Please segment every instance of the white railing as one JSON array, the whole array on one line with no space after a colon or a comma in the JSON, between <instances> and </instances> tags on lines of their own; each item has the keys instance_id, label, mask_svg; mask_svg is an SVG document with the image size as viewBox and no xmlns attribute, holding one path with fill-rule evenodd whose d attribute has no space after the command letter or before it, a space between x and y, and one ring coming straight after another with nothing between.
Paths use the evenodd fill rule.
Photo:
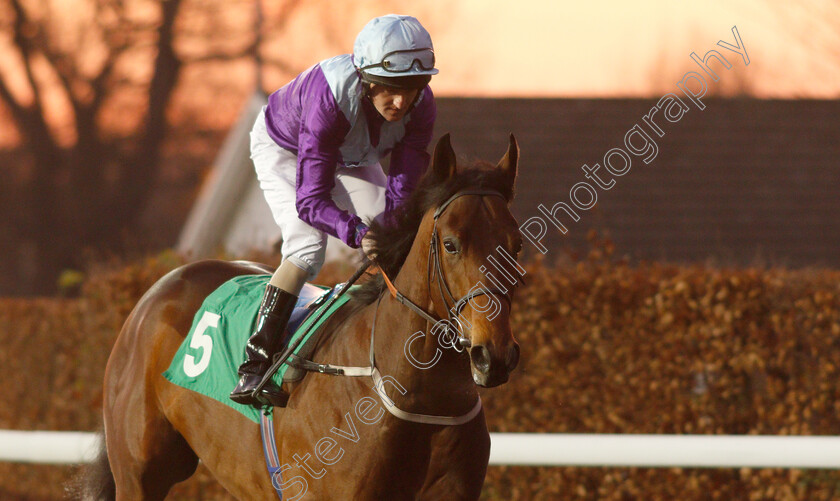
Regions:
<instances>
[{"instance_id":1,"label":"white railing","mask_svg":"<svg viewBox=\"0 0 840 501\"><path fill-rule=\"evenodd\" d=\"M722 468L751 467L840 469L840 437L828 436L677 435L583 434L491 434L491 464L502 465L680 467L707 467Z\"/></svg>"},{"instance_id":2,"label":"white railing","mask_svg":"<svg viewBox=\"0 0 840 501\"><path fill-rule=\"evenodd\" d=\"M97 434L86 432L23 431L14 431L0 430L0 461L11 462L58 464L78 464L92 461L95 456L97 444Z\"/></svg>"},{"instance_id":3,"label":"white railing","mask_svg":"<svg viewBox=\"0 0 840 501\"><path fill-rule=\"evenodd\" d=\"M663 467L758 468L801 468L840 469L840 437L826 436L660 435L491 433L491 465ZM95 454L97 438L94 433L64 432L0 431L0 461L57 464L73 464L91 461Z\"/></svg>"}]
</instances>

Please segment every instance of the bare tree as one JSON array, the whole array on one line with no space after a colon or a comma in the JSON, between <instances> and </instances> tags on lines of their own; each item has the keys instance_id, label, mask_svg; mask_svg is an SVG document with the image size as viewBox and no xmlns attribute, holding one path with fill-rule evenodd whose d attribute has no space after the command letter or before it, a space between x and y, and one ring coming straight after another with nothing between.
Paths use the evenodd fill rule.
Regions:
<instances>
[{"instance_id":1,"label":"bare tree","mask_svg":"<svg viewBox=\"0 0 840 501\"><path fill-rule=\"evenodd\" d=\"M8 57L0 58L0 103L6 107L22 140L30 173L13 188L6 186L4 233L26 252L3 249L16 255L0 258L0 272L16 275L17 293L47 292L54 289L58 270L82 265L81 253L86 247L105 251L121 242L124 232L133 231L153 192L161 169L162 147L169 128L167 112L183 69L192 64L253 58L259 42L247 17L253 15L253 0L233 2L207 1L194 5L182 0L87 0L78 3L72 11L50 0L5 0L0 3L0 52ZM227 19L234 10L246 21L235 26Z\"/></svg>"},{"instance_id":2,"label":"bare tree","mask_svg":"<svg viewBox=\"0 0 840 501\"><path fill-rule=\"evenodd\" d=\"M167 0L159 3L95 0L85 6L88 12L67 13L44 1L28 3L18 0L9 0L2 28L11 37L0 76L0 99L10 111L31 161L31 173L18 194L20 209L11 214L19 237L29 245L39 266L35 277L20 277L32 280L28 292L52 290L57 269L77 264L81 247L113 240L112 236L133 223L142 209L157 176L161 144L168 128L165 113L182 64L173 47L175 22L182 0ZM141 122L126 138L112 133L103 126L103 108L119 92L137 93L140 89L145 95ZM146 57L152 60L147 80L133 75L127 68ZM134 9L144 9L155 14L139 13Z\"/></svg>"},{"instance_id":3,"label":"bare tree","mask_svg":"<svg viewBox=\"0 0 840 501\"><path fill-rule=\"evenodd\" d=\"M299 0L268 1L259 0L80 0L72 4L53 0L0 0L0 109L11 117L25 152L25 175L18 175L14 183L4 183L12 175L0 168L0 210L5 214L0 221L0 294L8 293L12 281L15 292L27 294L53 291L59 270L83 266L82 251L89 248L105 251L119 246L125 233L134 231L155 190L162 163L162 150L170 125L167 114L185 69L227 62L249 62L256 67L254 86L263 87L259 69L265 67L275 74L292 75L305 68L292 63L293 55L277 47L277 41L303 2ZM322 32L358 30L337 14L353 12L354 4L337 4L321 0L307 3L307 9L314 9L326 25L316 27ZM342 43L341 52L352 50L352 42ZM374 0L379 8L387 8L388 1ZM3 283L4 276L16 277Z\"/></svg>"}]
</instances>

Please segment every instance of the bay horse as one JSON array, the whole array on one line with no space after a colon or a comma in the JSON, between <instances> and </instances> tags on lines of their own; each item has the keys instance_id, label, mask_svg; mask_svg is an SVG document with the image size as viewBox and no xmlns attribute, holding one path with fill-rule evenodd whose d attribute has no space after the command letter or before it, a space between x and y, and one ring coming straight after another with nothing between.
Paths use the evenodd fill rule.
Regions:
<instances>
[{"instance_id":1,"label":"bay horse","mask_svg":"<svg viewBox=\"0 0 840 501\"><path fill-rule=\"evenodd\" d=\"M401 499L479 499L488 463L490 440L476 385L490 387L505 383L519 359L519 347L511 333L509 318L512 290L485 290L480 302L474 285L488 281L479 271L484 258L500 248L515 259L522 244L515 218L510 213L519 149L512 134L507 152L497 165L481 162L459 167L447 134L437 143L430 168L394 224L373 226L377 263L382 271L364 283L345 306L329 319L313 358L314 362L364 367L374 355L382 386L375 389L370 377L340 377L314 373L291 385L288 407L275 410L275 439L284 470L284 499L396 500ZM227 280L238 275L271 273L266 266L243 262L203 261L179 267L162 278L141 298L123 326L108 361L104 381L104 443L93 497L122 500L156 500L165 498L171 486L192 476L200 459L229 493L241 500L277 498L264 460L259 427L229 406L173 384L162 376L187 334L203 299ZM429 318L459 322L461 339L444 350ZM393 286L418 314L386 292L383 275L393 277ZM491 316L483 308L492 300L500 306Z\"/></svg>"}]
</instances>

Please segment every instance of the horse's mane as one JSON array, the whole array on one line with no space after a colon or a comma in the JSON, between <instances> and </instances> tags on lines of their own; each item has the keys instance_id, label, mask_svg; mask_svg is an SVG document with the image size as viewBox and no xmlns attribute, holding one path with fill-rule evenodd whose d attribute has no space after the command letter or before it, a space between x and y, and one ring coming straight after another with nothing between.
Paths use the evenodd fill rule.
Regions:
<instances>
[{"instance_id":1,"label":"horse's mane","mask_svg":"<svg viewBox=\"0 0 840 501\"><path fill-rule=\"evenodd\" d=\"M508 178L494 165L481 161L476 161L466 166L459 165L454 175L442 180L435 175L431 166L412 195L394 215L392 224L382 224L375 220L371 225L371 234L378 263L390 277L396 276L401 268L417 235L422 218L431 209L440 205L456 193L466 189L489 189L499 191L509 202L513 196L513 189ZM385 290L385 284L381 274L377 274L353 292L353 298L363 304L369 304L376 300Z\"/></svg>"}]
</instances>

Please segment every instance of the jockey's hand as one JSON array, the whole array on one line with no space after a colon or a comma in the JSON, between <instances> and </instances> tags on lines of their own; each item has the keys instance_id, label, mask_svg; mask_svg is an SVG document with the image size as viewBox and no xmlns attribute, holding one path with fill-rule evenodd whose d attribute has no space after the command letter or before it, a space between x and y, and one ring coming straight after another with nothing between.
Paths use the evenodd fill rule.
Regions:
<instances>
[{"instance_id":1,"label":"jockey's hand","mask_svg":"<svg viewBox=\"0 0 840 501\"><path fill-rule=\"evenodd\" d=\"M376 259L376 254L374 250L374 243L371 237L371 233L369 230L362 239L361 244L361 248L367 257L372 260Z\"/></svg>"}]
</instances>

